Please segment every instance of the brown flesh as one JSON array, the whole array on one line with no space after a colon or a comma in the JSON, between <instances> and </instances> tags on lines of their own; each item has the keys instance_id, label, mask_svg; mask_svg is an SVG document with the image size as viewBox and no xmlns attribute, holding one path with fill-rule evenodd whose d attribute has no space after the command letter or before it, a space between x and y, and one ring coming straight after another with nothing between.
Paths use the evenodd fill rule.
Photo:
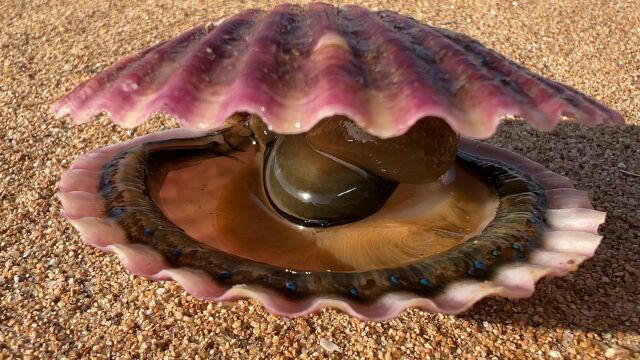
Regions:
<instances>
[{"instance_id":1,"label":"brown flesh","mask_svg":"<svg viewBox=\"0 0 640 360\"><path fill-rule=\"evenodd\" d=\"M458 136L445 121L439 118L429 117L422 119L401 136L387 139L381 139L368 134L349 119L341 116L335 116L321 122L307 133L308 142L318 151L330 154L344 161L372 172L384 178L402 183L420 184L436 180L452 166L457 152Z\"/></svg>"},{"instance_id":2,"label":"brown flesh","mask_svg":"<svg viewBox=\"0 0 640 360\"><path fill-rule=\"evenodd\" d=\"M449 249L481 231L493 217L497 204L497 197L484 183L460 166L456 166L457 177L449 186L438 182L421 185L401 184L382 209L370 217L353 223L327 228L303 228L279 217L265 199L261 184L259 165L255 163L255 151L238 154L239 162L225 157L204 160L194 165L169 172L158 196L159 205L167 217L191 236L203 243L238 256L279 266L304 270L358 271L406 265L417 260Z\"/></svg>"}]
</instances>

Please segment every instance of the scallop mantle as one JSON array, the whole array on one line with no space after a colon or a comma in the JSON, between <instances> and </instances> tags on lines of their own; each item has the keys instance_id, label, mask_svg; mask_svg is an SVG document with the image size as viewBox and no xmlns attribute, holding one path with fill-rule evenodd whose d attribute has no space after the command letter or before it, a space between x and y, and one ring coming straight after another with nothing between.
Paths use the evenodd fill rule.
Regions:
<instances>
[{"instance_id":1,"label":"scallop mantle","mask_svg":"<svg viewBox=\"0 0 640 360\"><path fill-rule=\"evenodd\" d=\"M537 129L548 131L554 128L563 117L585 125L616 124L625 122L619 114L578 91L529 71L463 34L423 24L409 17L390 11L372 11L356 6L335 7L329 4L316 3L303 6L285 4L268 11L251 9L239 13L217 24L211 23L195 27L174 39L160 43L110 67L78 87L54 105L54 113L59 117L70 114L77 123L87 122L94 115L107 111L116 123L128 127L140 125L155 111L174 115L182 126L215 130L233 113L246 112L258 115L279 134L306 132L324 118L334 115L346 115L371 134L385 138L402 134L418 120L426 116L444 118L457 133L469 138L487 138L495 132L502 118L508 116L520 117Z\"/></svg>"}]
</instances>

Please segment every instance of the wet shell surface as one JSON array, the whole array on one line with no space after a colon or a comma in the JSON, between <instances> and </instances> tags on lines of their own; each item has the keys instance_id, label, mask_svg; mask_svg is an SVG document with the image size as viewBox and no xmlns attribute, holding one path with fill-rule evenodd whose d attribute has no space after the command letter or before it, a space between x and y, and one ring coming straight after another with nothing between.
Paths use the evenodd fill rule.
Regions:
<instances>
[{"instance_id":1,"label":"wet shell surface","mask_svg":"<svg viewBox=\"0 0 640 360\"><path fill-rule=\"evenodd\" d=\"M205 131L190 129L175 129L145 136L126 142L95 150L79 157L62 176L57 193L62 202L64 215L79 230L84 242L107 252L115 253L126 268L133 273L156 280L175 280L188 292L202 299L228 301L240 298L256 298L271 312L286 316L297 316L318 311L323 307L334 307L361 319L384 320L392 318L408 307L415 307L433 312L460 313L485 296L527 297L532 295L536 281L543 277L564 276L592 256L600 242L598 227L604 222L605 214L593 209L586 193L575 189L570 180L528 159L486 144L467 139L461 141L460 152L510 169L520 177L529 179L535 188L533 200L544 203L545 210L540 215L540 222L532 222L539 232L522 231L521 235L500 240L500 228L494 236L471 239L466 245L494 246L494 250L484 253L471 254L472 258L459 256L466 251L461 246L425 261L422 273L395 273L386 269L353 273L301 271L275 267L209 250L202 262L185 263L178 258L198 258L197 249L153 242L144 240L161 234L151 228L162 224L145 225L143 216L134 212L147 214L148 210L132 207L126 208L114 207L106 202L112 195L105 193L108 183L103 176L113 159L125 156L145 143L150 144L168 140L197 138L206 135ZM335 280L332 291L301 294L300 290L305 287L313 291L314 278L325 275ZM363 299L368 287L384 289L383 293L370 299ZM125 212L134 213L123 223L140 222L139 226L122 227ZM448 272L462 270L460 274L449 277ZM212 270L207 261L221 266ZM515 222L529 223L526 217L520 219ZM443 271L446 276L441 279L436 276ZM244 277L239 284L234 282L237 277ZM136 235L130 232L138 228L141 232ZM130 202L141 205L131 196ZM115 198L130 196L122 193ZM447 265L447 258L454 262ZM264 281L265 274L271 277ZM408 279L416 284L407 284Z\"/></svg>"},{"instance_id":2,"label":"wet shell surface","mask_svg":"<svg viewBox=\"0 0 640 360\"><path fill-rule=\"evenodd\" d=\"M535 74L508 60L469 37L455 32L422 24L411 18L389 11L373 12L357 6L336 7L318 3L305 6L281 5L269 11L246 10L220 23L199 26L175 38L143 51L109 68L77 88L53 107L57 117L69 114L80 124L104 110L118 123L127 127L137 126L154 112L167 112L177 117L182 126L214 130L235 112L246 112L258 115L278 133L304 133L322 119L334 115L345 115L371 134L384 138L402 134L421 118L432 116L445 119L455 131L465 137L484 138L492 136L504 115L519 116L539 130L551 130L564 117L589 126L624 122L619 114L572 88Z\"/></svg>"}]
</instances>

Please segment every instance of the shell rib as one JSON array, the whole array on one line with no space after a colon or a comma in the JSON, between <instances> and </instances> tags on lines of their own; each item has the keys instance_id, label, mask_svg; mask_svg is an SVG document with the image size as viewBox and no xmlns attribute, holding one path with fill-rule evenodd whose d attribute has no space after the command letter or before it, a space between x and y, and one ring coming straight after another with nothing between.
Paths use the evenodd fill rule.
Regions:
<instances>
[{"instance_id":1,"label":"shell rib","mask_svg":"<svg viewBox=\"0 0 640 360\"><path fill-rule=\"evenodd\" d=\"M240 298L256 298L271 312L286 316L298 316L317 311L324 307L334 307L361 319L372 320L384 320L392 318L408 307L416 307L430 312L460 313L485 296L527 297L532 295L536 281L545 276L561 276L575 270L580 263L593 256L601 238L598 234L598 226L605 221L605 213L594 210L586 193L575 189L567 179L526 158L474 140L462 139L460 149L466 153L499 161L534 179L544 192L549 208L545 214L547 226L542 236L540 246L531 251L528 258L503 264L485 281L468 279L453 282L432 298L411 293L391 291L370 303L362 303L350 298L337 295L318 295L297 300L288 298L277 292L261 286L243 285L228 286L218 282L202 270L187 268L172 268L160 253L146 245L130 243L125 232L114 219L106 214L104 201L98 193L100 169L117 154L143 142L201 136L206 132L190 129L178 129L144 136L131 141L95 150L78 158L60 181L58 195L62 202L64 215L77 228L85 242L104 251L115 253L127 269L133 273L156 280L175 280L188 292L200 298L218 301L228 301Z\"/></svg>"},{"instance_id":2,"label":"shell rib","mask_svg":"<svg viewBox=\"0 0 640 360\"><path fill-rule=\"evenodd\" d=\"M115 122L127 127L139 126L151 114L158 111L174 115L183 126L207 129L217 128L235 112L256 113L278 133L298 133L307 131L322 119L334 115L346 115L374 136L387 137L401 135L422 117L433 116L444 118L457 133L469 138L486 138L494 133L502 117L512 115L521 117L538 130L552 130L564 116L589 126L623 123L621 115L574 89L532 73L465 35L422 24L411 18L388 11L372 12L357 6L338 7L318 3L305 6L281 5L270 11L246 10L217 25L209 24L197 27L172 40L158 44L107 69L78 87L54 106L55 114L59 117L69 114L80 124L103 111L109 113Z\"/></svg>"}]
</instances>

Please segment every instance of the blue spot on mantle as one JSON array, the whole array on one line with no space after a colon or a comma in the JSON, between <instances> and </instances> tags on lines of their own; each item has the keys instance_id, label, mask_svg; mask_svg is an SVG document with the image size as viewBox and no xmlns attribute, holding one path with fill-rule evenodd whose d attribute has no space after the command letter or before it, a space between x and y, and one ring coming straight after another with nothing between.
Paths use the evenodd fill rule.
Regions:
<instances>
[{"instance_id":1,"label":"blue spot on mantle","mask_svg":"<svg viewBox=\"0 0 640 360\"><path fill-rule=\"evenodd\" d=\"M389 278L390 282L395 285L397 285L399 282L399 277L396 275L391 275Z\"/></svg>"},{"instance_id":2,"label":"blue spot on mantle","mask_svg":"<svg viewBox=\"0 0 640 360\"><path fill-rule=\"evenodd\" d=\"M109 210L107 215L110 217L114 218L118 218L122 216L124 214L125 210L123 207L115 207Z\"/></svg>"},{"instance_id":3,"label":"blue spot on mantle","mask_svg":"<svg viewBox=\"0 0 640 360\"><path fill-rule=\"evenodd\" d=\"M285 285L286 289L290 291L295 291L297 289L297 285L295 281L288 281Z\"/></svg>"}]
</instances>

